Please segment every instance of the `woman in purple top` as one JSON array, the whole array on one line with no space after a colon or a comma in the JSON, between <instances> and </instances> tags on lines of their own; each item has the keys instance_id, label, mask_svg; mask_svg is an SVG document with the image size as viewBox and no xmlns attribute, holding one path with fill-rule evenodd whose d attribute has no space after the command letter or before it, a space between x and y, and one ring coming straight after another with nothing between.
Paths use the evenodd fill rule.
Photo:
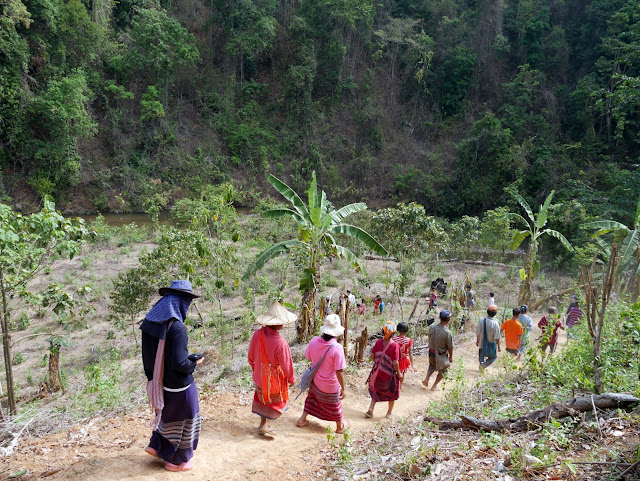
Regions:
<instances>
[{"instance_id":1,"label":"woman in purple top","mask_svg":"<svg viewBox=\"0 0 640 481\"><path fill-rule=\"evenodd\" d=\"M316 336L310 342L305 351L305 357L315 365L327 354L315 374L306 399L303 413L297 423L298 428L310 425L306 416L310 415L323 420L336 422L336 434L343 434L350 424L348 421L343 421L341 401L344 397L344 383L343 370L346 366L346 362L343 347L335 340L345 332L339 316L335 314L330 314L325 319L324 325L320 329L322 336Z\"/></svg>"}]
</instances>

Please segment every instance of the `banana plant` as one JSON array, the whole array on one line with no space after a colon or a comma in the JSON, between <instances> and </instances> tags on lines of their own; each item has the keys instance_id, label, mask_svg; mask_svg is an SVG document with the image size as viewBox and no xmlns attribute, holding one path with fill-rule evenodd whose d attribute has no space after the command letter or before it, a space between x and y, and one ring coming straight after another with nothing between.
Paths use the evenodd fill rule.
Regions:
<instances>
[{"instance_id":1,"label":"banana plant","mask_svg":"<svg viewBox=\"0 0 640 481\"><path fill-rule=\"evenodd\" d=\"M637 301L640 291L640 200L639 198L632 226L630 227L613 220L600 220L587 223L580 225L584 229L595 229L593 236L601 247L608 247L603 241L603 236L611 233L613 237L612 243L621 246L620 253L621 258L620 265L620 272L627 273L626 277L625 292L631 290L632 302Z\"/></svg>"},{"instance_id":2,"label":"banana plant","mask_svg":"<svg viewBox=\"0 0 640 481\"><path fill-rule=\"evenodd\" d=\"M539 267L539 262L537 256L537 252L540 246L540 238L547 235L559 240L566 249L573 251L573 248L564 235L553 229L545 228L548 221L549 210L555 191L552 191L547 197L537 213L534 214L531 208L524 198L512 190L511 194L520 205L526 214L526 217L516 213L509 213L508 216L517 222L524 224L525 228L515 232L512 242L511 247L514 250L521 246L524 241L528 238L530 239L525 265L520 271L521 282L519 296L519 304L527 304L531 298L531 287L537 271Z\"/></svg>"},{"instance_id":3,"label":"banana plant","mask_svg":"<svg viewBox=\"0 0 640 481\"><path fill-rule=\"evenodd\" d=\"M302 314L298 324L298 331L300 343L306 341L314 331L314 305L320 277L320 267L324 254L346 259L357 271L364 271L363 267L358 258L351 250L337 243L336 236L340 234L348 236L361 242L372 251L381 255L388 255L387 251L369 234L359 227L343 222L348 216L367 209L366 203L353 203L337 209L329 202L324 191L318 191L316 176L314 171L307 194L307 205L293 189L273 175L269 175L268 182L291 204L291 208L281 208L268 211L264 215L269 218L280 218L288 216L294 219L298 225L298 235L296 239L285 240L275 244L263 251L248 268L243 277L245 280L254 274L273 258L292 252L301 252L305 260L305 266L302 271L299 288L303 293Z\"/></svg>"}]
</instances>

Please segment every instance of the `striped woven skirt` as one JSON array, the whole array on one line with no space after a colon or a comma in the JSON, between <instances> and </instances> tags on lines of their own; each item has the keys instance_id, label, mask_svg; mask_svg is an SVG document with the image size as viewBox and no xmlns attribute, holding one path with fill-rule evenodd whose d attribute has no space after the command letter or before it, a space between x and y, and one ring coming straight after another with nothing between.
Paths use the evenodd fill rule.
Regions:
<instances>
[{"instance_id":1,"label":"striped woven skirt","mask_svg":"<svg viewBox=\"0 0 640 481\"><path fill-rule=\"evenodd\" d=\"M164 391L164 400L165 404L162 413L161 421L157 429L153 432L149 446L157 451L160 458L167 462L178 464L189 461L194 456L194 451L197 447L201 428L201 416L199 410L197 386L193 382L185 391L177 392Z\"/></svg>"},{"instance_id":2,"label":"striped woven skirt","mask_svg":"<svg viewBox=\"0 0 640 481\"><path fill-rule=\"evenodd\" d=\"M396 401L399 397L400 385L398 376L394 374L386 379L381 374L378 377L373 388L369 385L369 393L373 401L375 402Z\"/></svg>"},{"instance_id":3,"label":"striped woven skirt","mask_svg":"<svg viewBox=\"0 0 640 481\"><path fill-rule=\"evenodd\" d=\"M265 404L261 401L262 397L262 389L256 385L252 407L252 412L262 417L272 420L278 419L288 408L288 401L279 401L268 404Z\"/></svg>"},{"instance_id":4,"label":"striped woven skirt","mask_svg":"<svg viewBox=\"0 0 640 481\"><path fill-rule=\"evenodd\" d=\"M340 396L340 392L334 393L325 393L319 390L313 382L308 391L307 397L305 401L304 412L322 420L338 422L342 422L342 409Z\"/></svg>"}]
</instances>

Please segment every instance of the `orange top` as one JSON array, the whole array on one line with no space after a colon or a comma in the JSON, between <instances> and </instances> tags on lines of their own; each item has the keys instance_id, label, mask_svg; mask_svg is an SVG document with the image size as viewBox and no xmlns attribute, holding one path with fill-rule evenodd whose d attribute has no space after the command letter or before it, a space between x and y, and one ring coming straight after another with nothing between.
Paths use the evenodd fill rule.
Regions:
<instances>
[{"instance_id":1,"label":"orange top","mask_svg":"<svg viewBox=\"0 0 640 481\"><path fill-rule=\"evenodd\" d=\"M520 337L523 333L523 329L521 324L515 319L509 319L503 323L500 330L505 332L505 336L506 346L509 349L518 349L520 342Z\"/></svg>"}]
</instances>

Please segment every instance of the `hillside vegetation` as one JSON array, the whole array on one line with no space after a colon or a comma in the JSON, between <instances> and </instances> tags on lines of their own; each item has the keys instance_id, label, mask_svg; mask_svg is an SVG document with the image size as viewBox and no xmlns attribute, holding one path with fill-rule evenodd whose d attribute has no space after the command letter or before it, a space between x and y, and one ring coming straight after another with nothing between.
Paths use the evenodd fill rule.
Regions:
<instances>
[{"instance_id":1,"label":"hillside vegetation","mask_svg":"<svg viewBox=\"0 0 640 481\"><path fill-rule=\"evenodd\" d=\"M162 206L209 183L231 180L245 196L243 203L253 204L259 191L268 191L267 172L275 173L297 189L305 186L313 170L332 199L342 203L364 199L378 207L402 200L424 204L428 213L449 218L477 214L505 203L507 185L517 190L531 203L539 204L553 187L559 192L556 201L577 199L593 214L629 223L638 193L638 107L640 103L638 61L639 6L633 0L414 0L317 0L312 2L195 0L176 2L169 0L8 0L0 5L0 193L25 211L34 209L38 198L51 193L65 210L147 210L150 204Z\"/></svg>"}]
</instances>

